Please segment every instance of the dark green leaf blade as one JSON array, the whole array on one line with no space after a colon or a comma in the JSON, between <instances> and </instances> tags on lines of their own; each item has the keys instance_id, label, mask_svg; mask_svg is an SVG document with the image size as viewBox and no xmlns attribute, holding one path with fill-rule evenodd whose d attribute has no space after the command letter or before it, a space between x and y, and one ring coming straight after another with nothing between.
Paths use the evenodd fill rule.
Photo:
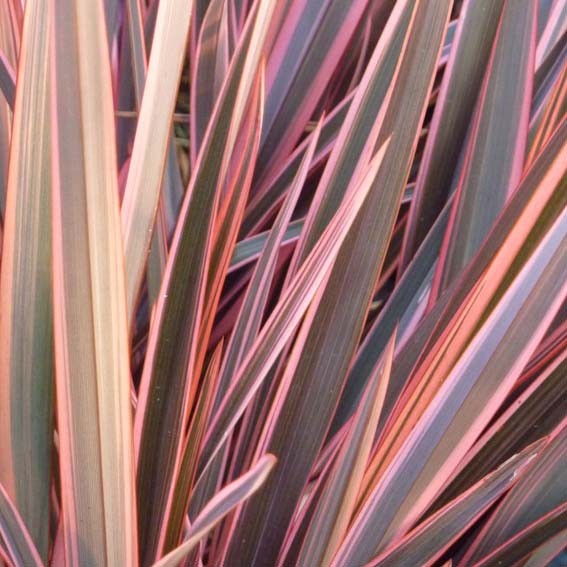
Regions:
<instances>
[{"instance_id":1,"label":"dark green leaf blade","mask_svg":"<svg viewBox=\"0 0 567 567\"><path fill-rule=\"evenodd\" d=\"M377 145L391 133L392 138L362 214L358 218L341 249L329 276L329 281L318 301L318 308L307 319L301 331L305 338L289 356L295 362L287 368L283 379L290 387L265 445L279 457L279 464L267 483L266 489L246 506L238 522L226 562L238 565L259 565L261 561L271 564L277 559L287 528L314 460L324 440L351 359L358 341L375 282L382 264L407 177L437 62L450 9L451 2L419 2L396 80L391 87L397 94L386 108L383 122L377 121L376 128L380 127ZM335 197L334 203L320 214L327 219L341 200ZM301 438L301 459L297 458L296 446ZM346 187L336 184L337 191L344 192ZM287 494L284 502L278 497L283 493ZM246 547L239 543L246 540Z\"/></svg>"}]
</instances>

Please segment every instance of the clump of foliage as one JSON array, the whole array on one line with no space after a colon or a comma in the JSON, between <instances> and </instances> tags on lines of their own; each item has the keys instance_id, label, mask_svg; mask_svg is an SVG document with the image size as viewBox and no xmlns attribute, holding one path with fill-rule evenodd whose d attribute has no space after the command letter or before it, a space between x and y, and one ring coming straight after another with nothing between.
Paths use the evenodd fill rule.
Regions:
<instances>
[{"instance_id":1,"label":"clump of foliage","mask_svg":"<svg viewBox=\"0 0 567 567\"><path fill-rule=\"evenodd\" d=\"M12 566L358 567L432 565L547 565L560 555L567 542L567 310L567 0L2 0L0 7L0 212L2 223L0 286L0 559Z\"/></svg>"}]
</instances>

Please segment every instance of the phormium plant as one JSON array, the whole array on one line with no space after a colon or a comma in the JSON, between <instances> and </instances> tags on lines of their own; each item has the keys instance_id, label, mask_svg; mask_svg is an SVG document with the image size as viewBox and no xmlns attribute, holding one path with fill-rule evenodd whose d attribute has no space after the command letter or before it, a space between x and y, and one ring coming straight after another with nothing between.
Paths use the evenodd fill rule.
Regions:
<instances>
[{"instance_id":1,"label":"phormium plant","mask_svg":"<svg viewBox=\"0 0 567 567\"><path fill-rule=\"evenodd\" d=\"M557 560L567 541L567 0L0 0L0 563L15 566L355 567L440 565L541 567Z\"/></svg>"}]
</instances>

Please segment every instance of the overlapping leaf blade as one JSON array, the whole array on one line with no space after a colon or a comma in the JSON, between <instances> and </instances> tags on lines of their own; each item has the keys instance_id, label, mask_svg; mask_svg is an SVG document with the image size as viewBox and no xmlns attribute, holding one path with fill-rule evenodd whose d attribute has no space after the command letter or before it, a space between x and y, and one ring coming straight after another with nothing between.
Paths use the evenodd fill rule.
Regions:
<instances>
[{"instance_id":1,"label":"overlapping leaf blade","mask_svg":"<svg viewBox=\"0 0 567 567\"><path fill-rule=\"evenodd\" d=\"M142 563L156 560L157 547L170 486L181 455L182 433L186 426L198 377L195 367L198 346L199 326L204 298L210 251L212 243L216 206L225 182L230 161L261 60L267 27L274 4L273 0L261 0L256 6L254 17L250 19L242 42L232 61L230 70L212 118L187 191L174 237L150 335L140 389L140 400L136 413L135 434L138 462L138 502L141 518L154 519L140 523L143 546Z\"/></svg>"},{"instance_id":2,"label":"overlapping leaf blade","mask_svg":"<svg viewBox=\"0 0 567 567\"><path fill-rule=\"evenodd\" d=\"M497 567L506 561L515 564L521 562L539 547L557 535L562 533L567 520L567 501L562 504L535 521L510 540L505 543L488 556L474 564L474 567Z\"/></svg>"},{"instance_id":3,"label":"overlapping leaf blade","mask_svg":"<svg viewBox=\"0 0 567 567\"><path fill-rule=\"evenodd\" d=\"M252 232L265 222L275 204L282 199L282 195L287 191L297 171L310 142L312 132L294 151L278 171L274 172L263 185L257 188L247 208L246 214L243 220L241 232L246 235ZM330 113L324 120L313 164L320 163L330 152L343 122L353 96L349 96Z\"/></svg>"},{"instance_id":4,"label":"overlapping leaf blade","mask_svg":"<svg viewBox=\"0 0 567 567\"><path fill-rule=\"evenodd\" d=\"M410 528L439 491L456 465L494 414L507 394L564 300L567 289L565 277L567 269L567 211L563 211L477 335L453 369L440 390L362 507L341 549L335 559L335 565L350 564L362 564Z\"/></svg>"},{"instance_id":5,"label":"overlapping leaf blade","mask_svg":"<svg viewBox=\"0 0 567 567\"><path fill-rule=\"evenodd\" d=\"M406 267L441 211L450 191L460 154L488 62L503 6L503 0L487 3L480 3L473 0L467 0L462 7L450 55L429 133L417 180L416 196L411 206L408 228L405 234L402 269Z\"/></svg>"},{"instance_id":6,"label":"overlapping leaf blade","mask_svg":"<svg viewBox=\"0 0 567 567\"><path fill-rule=\"evenodd\" d=\"M12 562L16 565L24 565L32 567L39 567L44 564L24 523L14 505L5 491L4 487L0 484L0 533L1 539L0 546Z\"/></svg>"},{"instance_id":7,"label":"overlapping leaf blade","mask_svg":"<svg viewBox=\"0 0 567 567\"><path fill-rule=\"evenodd\" d=\"M264 248L269 237L270 231L266 231L242 240L236 244L230 264L229 271L235 270L257 260ZM303 228L304 224L302 218L289 223L282 238L281 246L296 241Z\"/></svg>"},{"instance_id":8,"label":"overlapping leaf blade","mask_svg":"<svg viewBox=\"0 0 567 567\"><path fill-rule=\"evenodd\" d=\"M538 567L544 564L548 564L557 557L561 555L564 549L564 545L567 538L567 529L562 531L561 531L556 535L550 538L536 549L531 555L528 560L524 563L524 567Z\"/></svg>"},{"instance_id":9,"label":"overlapping leaf blade","mask_svg":"<svg viewBox=\"0 0 567 567\"><path fill-rule=\"evenodd\" d=\"M485 557L537 521L567 501L567 484L562 476L567 464L567 420L564 420L550 436L549 441L524 475L500 504L469 549L463 560L473 564ZM567 268L567 256L564 261Z\"/></svg>"},{"instance_id":10,"label":"overlapping leaf blade","mask_svg":"<svg viewBox=\"0 0 567 567\"><path fill-rule=\"evenodd\" d=\"M301 331L302 337L290 354L291 364L287 365L282 381L290 385L285 398L276 401L279 407L272 423L264 448L278 455L279 463L261 495L252 499L239 519L226 561L252 565L261 560L270 563L276 560L288 525L314 461L323 442L353 354L360 336L374 285L382 265L409 170L450 10L451 2L417 3L415 16L397 76L390 88L397 93L376 124L379 145L391 133L392 137L364 209L349 234L334 263L325 289L318 297L316 307L307 318ZM336 195L318 197L328 199L317 220L329 217L340 200ZM278 500L283 489L286 493L286 503ZM299 440L302 448L300 458L296 459ZM337 184L335 193L344 192L345 188ZM245 547L237 545L243 539L248 543Z\"/></svg>"},{"instance_id":11,"label":"overlapping leaf blade","mask_svg":"<svg viewBox=\"0 0 567 567\"><path fill-rule=\"evenodd\" d=\"M490 275L484 281L479 304L480 312L464 321L470 332L474 331L479 318L487 307L493 306L510 282L509 272L513 266L515 274L523 264L543 234L567 202L563 163L567 156L567 121L563 120L543 152L526 173L483 245L465 272L454 285L441 296L413 333L410 341L403 345L395 358L390 385L385 401L384 416L388 416L410 378L413 369L427 353L427 346L437 341L458 309L485 272ZM468 342L468 334L461 332L458 336ZM379 431L385 425L382 421Z\"/></svg>"},{"instance_id":12,"label":"overlapping leaf blade","mask_svg":"<svg viewBox=\"0 0 567 567\"><path fill-rule=\"evenodd\" d=\"M541 449L543 443L539 442L509 460L494 471L482 479L469 490L464 492L415 529L393 546L378 557L369 562L368 566L393 567L401 567L418 563L430 564L441 555L446 548L503 494L514 484L516 480Z\"/></svg>"},{"instance_id":13,"label":"overlapping leaf blade","mask_svg":"<svg viewBox=\"0 0 567 567\"><path fill-rule=\"evenodd\" d=\"M372 153L376 137L381 133L383 139L382 124L387 103L393 91L400 65L400 59L404 53L408 40L409 30L416 14L415 4L403 1L396 6L374 51L371 59L343 122L317 190L317 194L306 221L306 227L299 244L299 249L296 253L296 263L300 264L302 260L320 236L330 218L339 206L349 186L349 182L359 174L360 168L365 166L365 162Z\"/></svg>"},{"instance_id":14,"label":"overlapping leaf blade","mask_svg":"<svg viewBox=\"0 0 567 567\"><path fill-rule=\"evenodd\" d=\"M258 173L259 177L269 168L277 166L279 160L294 147L322 95L327 81L347 46L367 5L369 0L293 0L289 5L271 54L267 69L268 84L265 121Z\"/></svg>"},{"instance_id":15,"label":"overlapping leaf blade","mask_svg":"<svg viewBox=\"0 0 567 567\"><path fill-rule=\"evenodd\" d=\"M183 544L155 563L153 567L176 567L180 563L202 538L209 531L227 514L260 488L276 463L276 459L271 455L265 455L245 474L218 492L215 496L204 508L190 528L186 539Z\"/></svg>"},{"instance_id":16,"label":"overlapping leaf blade","mask_svg":"<svg viewBox=\"0 0 567 567\"><path fill-rule=\"evenodd\" d=\"M340 544L350 522L364 470L370 451L383 402L391 367L395 342L395 335L387 346L382 358L370 379L358 409L350 425L341 450L309 526L301 552L297 561L297 566L329 565L334 554Z\"/></svg>"},{"instance_id":17,"label":"overlapping leaf blade","mask_svg":"<svg viewBox=\"0 0 567 567\"><path fill-rule=\"evenodd\" d=\"M202 453L203 462L207 464L229 434L259 388L271 367L297 328L309 305L326 280L329 270L355 219L362 206L379 169L387 146L387 141L377 154L369 166L366 174L339 209L323 235L291 282L262 329L239 368L233 382L211 424Z\"/></svg>"},{"instance_id":18,"label":"overlapping leaf blade","mask_svg":"<svg viewBox=\"0 0 567 567\"><path fill-rule=\"evenodd\" d=\"M436 285L444 289L456 278L481 245L506 201L519 182L523 168L532 91L536 27L536 3L526 6L516 2L507 2L504 7L495 43L477 107L463 168L459 182L451 223L447 232L441 261L437 270Z\"/></svg>"},{"instance_id":19,"label":"overlapping leaf blade","mask_svg":"<svg viewBox=\"0 0 567 567\"><path fill-rule=\"evenodd\" d=\"M3 0L0 11L0 564L241 566L421 564L482 565L511 562L538 567L557 557L565 537L564 389L567 340L567 227L566 0L457 0ZM52 380L57 399L49 401Z\"/></svg>"},{"instance_id":20,"label":"overlapping leaf blade","mask_svg":"<svg viewBox=\"0 0 567 567\"><path fill-rule=\"evenodd\" d=\"M539 115L535 116L530 127L530 133L528 141L529 147L529 152L525 162L530 165L537 155L543 148L555 130L567 110L567 62L563 70L559 75L548 96L548 99L539 111Z\"/></svg>"},{"instance_id":21,"label":"overlapping leaf blade","mask_svg":"<svg viewBox=\"0 0 567 567\"><path fill-rule=\"evenodd\" d=\"M235 244L250 188L259 147L260 136L264 104L264 70L262 66L251 94L248 111L243 123L229 172L229 180L227 188L223 193L215 224L215 234L210 255L205 293L205 301L200 326L200 332L198 340L199 349L196 357L195 372L199 373L208 343L225 278Z\"/></svg>"},{"instance_id":22,"label":"overlapping leaf blade","mask_svg":"<svg viewBox=\"0 0 567 567\"><path fill-rule=\"evenodd\" d=\"M338 431L354 411L373 365L386 343L387 333L392 333L399 320L399 336L404 338L408 320L407 313L415 314L421 304L425 302L424 294L424 282L430 286L433 278L433 271L440 251L444 233L448 222L452 201L448 202L409 266L361 345L351 368L335 414L331 433ZM385 422L385 417L380 421Z\"/></svg>"},{"instance_id":23,"label":"overlapping leaf blade","mask_svg":"<svg viewBox=\"0 0 567 567\"><path fill-rule=\"evenodd\" d=\"M553 365L539 377L529 389L517 399L511 407L485 433L471 450L460 467L460 471L451 482L442 495L440 500L444 502L464 491L474 482L479 479L493 467L523 446L550 432L558 424L558 420L567 413L567 402L562 394L567 386L567 360L562 360Z\"/></svg>"},{"instance_id":24,"label":"overlapping leaf blade","mask_svg":"<svg viewBox=\"0 0 567 567\"><path fill-rule=\"evenodd\" d=\"M166 160L171 123L189 30L190 18L193 0L167 0L159 5L148 70L128 175L122 207L122 216L127 292L128 313L131 320L138 295L150 245ZM139 60L136 66L144 65Z\"/></svg>"},{"instance_id":25,"label":"overlapping leaf blade","mask_svg":"<svg viewBox=\"0 0 567 567\"><path fill-rule=\"evenodd\" d=\"M218 394L218 402L226 391L236 370L251 347L259 331L266 305L281 241L298 199L316 148L321 128L320 124L312 139L295 177L292 183L292 187L270 232L251 279L239 316L227 347L227 352L223 362Z\"/></svg>"}]
</instances>

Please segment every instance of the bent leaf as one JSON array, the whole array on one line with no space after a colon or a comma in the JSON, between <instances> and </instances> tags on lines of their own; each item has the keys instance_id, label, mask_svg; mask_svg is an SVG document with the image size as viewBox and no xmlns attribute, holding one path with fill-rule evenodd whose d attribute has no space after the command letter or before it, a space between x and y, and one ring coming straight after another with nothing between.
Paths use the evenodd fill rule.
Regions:
<instances>
[{"instance_id":1,"label":"bent leaf","mask_svg":"<svg viewBox=\"0 0 567 567\"><path fill-rule=\"evenodd\" d=\"M189 529L186 539L181 545L157 562L153 567L176 567L208 532L228 513L248 498L262 486L270 472L276 463L276 459L271 455L265 455L247 473L224 488L206 505Z\"/></svg>"}]
</instances>

